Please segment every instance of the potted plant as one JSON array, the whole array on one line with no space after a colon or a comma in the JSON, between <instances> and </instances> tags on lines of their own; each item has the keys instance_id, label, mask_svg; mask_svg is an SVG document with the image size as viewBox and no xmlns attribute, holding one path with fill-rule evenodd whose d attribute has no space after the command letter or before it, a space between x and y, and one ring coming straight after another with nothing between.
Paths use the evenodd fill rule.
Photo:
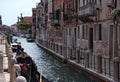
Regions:
<instances>
[{"instance_id":1,"label":"potted plant","mask_svg":"<svg viewBox=\"0 0 120 82\"><path fill-rule=\"evenodd\" d=\"M120 22L120 8L116 8L112 10L111 14L113 18L117 19L118 22Z\"/></svg>"},{"instance_id":2,"label":"potted plant","mask_svg":"<svg viewBox=\"0 0 120 82\"><path fill-rule=\"evenodd\" d=\"M93 22L93 18L92 20L88 15L84 15L79 17L78 17L80 21L81 19L81 21L86 23L89 22Z\"/></svg>"},{"instance_id":3,"label":"potted plant","mask_svg":"<svg viewBox=\"0 0 120 82\"><path fill-rule=\"evenodd\" d=\"M25 29L31 28L30 27L30 23L28 22L19 22L18 25L20 28Z\"/></svg>"},{"instance_id":4,"label":"potted plant","mask_svg":"<svg viewBox=\"0 0 120 82\"><path fill-rule=\"evenodd\" d=\"M30 27L30 23L26 22L19 22L18 24L19 26Z\"/></svg>"},{"instance_id":5,"label":"potted plant","mask_svg":"<svg viewBox=\"0 0 120 82\"><path fill-rule=\"evenodd\" d=\"M57 29L60 25L60 23L58 21L54 20L51 24L51 26L55 27Z\"/></svg>"}]
</instances>

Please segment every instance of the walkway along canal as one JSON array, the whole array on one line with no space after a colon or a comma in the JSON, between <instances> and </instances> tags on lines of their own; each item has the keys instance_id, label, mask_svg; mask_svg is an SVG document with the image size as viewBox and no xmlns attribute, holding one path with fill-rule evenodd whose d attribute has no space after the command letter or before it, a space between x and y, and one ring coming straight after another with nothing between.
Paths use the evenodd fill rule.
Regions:
<instances>
[{"instance_id":1,"label":"walkway along canal","mask_svg":"<svg viewBox=\"0 0 120 82\"><path fill-rule=\"evenodd\" d=\"M33 42L34 43L29 42L31 43L28 43L25 38L18 38L18 39L21 43L21 44L24 49L24 51L28 53L33 59L37 65L38 69L38 70L42 68L42 72L44 76L48 79L53 81L54 82L96 82L93 80L94 79L90 77L85 75L81 72L79 73L68 66L68 65L58 61L57 59L52 56L54 54L48 53L50 52L44 50L44 49L39 48L36 44L36 43Z\"/></svg>"}]
</instances>

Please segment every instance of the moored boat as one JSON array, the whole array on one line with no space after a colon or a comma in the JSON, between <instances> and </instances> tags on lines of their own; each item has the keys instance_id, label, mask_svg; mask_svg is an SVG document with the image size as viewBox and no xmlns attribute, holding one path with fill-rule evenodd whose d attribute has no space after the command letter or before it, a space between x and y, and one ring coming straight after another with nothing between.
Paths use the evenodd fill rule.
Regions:
<instances>
[{"instance_id":1,"label":"moored boat","mask_svg":"<svg viewBox=\"0 0 120 82\"><path fill-rule=\"evenodd\" d=\"M16 54L16 59L17 63L20 67L21 69L21 73L20 71L22 77L23 76L26 78L27 82L40 82L40 73L38 72L36 64L34 62L30 56L25 52L20 52ZM42 78L42 82L52 82L50 81L43 76L42 76L41 80Z\"/></svg>"},{"instance_id":2,"label":"moored boat","mask_svg":"<svg viewBox=\"0 0 120 82\"><path fill-rule=\"evenodd\" d=\"M21 43L17 41L13 41L11 44L12 51L15 52L17 51L20 46L21 48Z\"/></svg>"},{"instance_id":3,"label":"moored boat","mask_svg":"<svg viewBox=\"0 0 120 82\"><path fill-rule=\"evenodd\" d=\"M26 38L27 42L33 42L34 40L31 34L27 34Z\"/></svg>"}]
</instances>

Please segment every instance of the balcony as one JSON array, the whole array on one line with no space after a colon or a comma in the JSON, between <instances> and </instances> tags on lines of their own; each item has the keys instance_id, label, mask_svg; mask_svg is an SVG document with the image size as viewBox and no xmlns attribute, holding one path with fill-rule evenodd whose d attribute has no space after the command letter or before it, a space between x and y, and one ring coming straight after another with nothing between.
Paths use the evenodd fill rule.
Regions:
<instances>
[{"instance_id":1,"label":"balcony","mask_svg":"<svg viewBox=\"0 0 120 82\"><path fill-rule=\"evenodd\" d=\"M93 18L95 18L97 13L96 10L96 5L94 4L88 4L88 5L80 7L79 11L78 12L78 17L81 21L85 22L94 21L96 20Z\"/></svg>"},{"instance_id":2,"label":"balcony","mask_svg":"<svg viewBox=\"0 0 120 82\"><path fill-rule=\"evenodd\" d=\"M112 7L113 9L114 5L114 0L107 0L107 5L108 7Z\"/></svg>"},{"instance_id":3,"label":"balcony","mask_svg":"<svg viewBox=\"0 0 120 82\"><path fill-rule=\"evenodd\" d=\"M95 16L96 14L95 3L94 5L92 4L88 4L88 5L80 7L80 9L78 13L79 16L87 15L88 16Z\"/></svg>"},{"instance_id":4,"label":"balcony","mask_svg":"<svg viewBox=\"0 0 120 82\"><path fill-rule=\"evenodd\" d=\"M59 20L54 20L51 24L51 26L58 27L60 26L60 24Z\"/></svg>"}]
</instances>

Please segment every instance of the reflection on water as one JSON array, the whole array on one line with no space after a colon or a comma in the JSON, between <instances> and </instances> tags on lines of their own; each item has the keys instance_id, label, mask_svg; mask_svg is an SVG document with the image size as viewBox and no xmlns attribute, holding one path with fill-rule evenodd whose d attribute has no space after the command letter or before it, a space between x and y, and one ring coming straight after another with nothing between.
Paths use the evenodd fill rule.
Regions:
<instances>
[{"instance_id":1,"label":"reflection on water","mask_svg":"<svg viewBox=\"0 0 120 82\"><path fill-rule=\"evenodd\" d=\"M79 73L70 68L69 67L67 64L64 64L58 61L53 57L51 55L49 52L47 52L44 50L40 48L34 43L27 43L25 38L18 38L20 42L21 40L22 47L24 47L25 52L27 52L33 59L37 65L39 71L42 67L42 72L44 76L50 80L52 80L54 82L96 82L94 81L87 76L86 77L83 73Z\"/></svg>"}]
</instances>

